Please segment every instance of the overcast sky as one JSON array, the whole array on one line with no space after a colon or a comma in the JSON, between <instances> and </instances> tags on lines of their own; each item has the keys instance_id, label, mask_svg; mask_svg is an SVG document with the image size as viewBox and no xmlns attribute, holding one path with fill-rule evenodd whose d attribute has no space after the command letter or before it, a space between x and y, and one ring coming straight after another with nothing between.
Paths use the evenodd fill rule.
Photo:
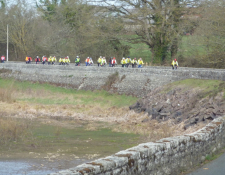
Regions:
<instances>
[{"instance_id":1,"label":"overcast sky","mask_svg":"<svg viewBox=\"0 0 225 175\"><path fill-rule=\"evenodd\" d=\"M7 5L11 5L16 3L18 1L16 0L0 0L1 1L5 1ZM35 6L36 2L36 0L25 0L26 3L32 6Z\"/></svg>"}]
</instances>

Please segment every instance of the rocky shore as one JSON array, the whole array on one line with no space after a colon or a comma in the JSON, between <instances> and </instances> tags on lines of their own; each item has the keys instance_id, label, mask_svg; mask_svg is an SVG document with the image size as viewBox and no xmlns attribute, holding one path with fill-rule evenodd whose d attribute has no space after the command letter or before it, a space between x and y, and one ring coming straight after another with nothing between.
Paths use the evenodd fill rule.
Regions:
<instances>
[{"instance_id":1,"label":"rocky shore","mask_svg":"<svg viewBox=\"0 0 225 175\"><path fill-rule=\"evenodd\" d=\"M220 116L224 115L225 111L224 94L223 90L224 86L224 83L222 83L212 91L206 91L205 89L197 88L189 88L183 85L173 87L166 86L158 88L152 91L146 96L138 101L134 105L130 106L130 110L134 110L139 113L144 112L148 114L149 118L144 120L143 122L146 122L150 120L156 120L160 122L172 119L176 125L184 121L184 129L188 129L187 128L201 122L207 123L212 120Z\"/></svg>"}]
</instances>

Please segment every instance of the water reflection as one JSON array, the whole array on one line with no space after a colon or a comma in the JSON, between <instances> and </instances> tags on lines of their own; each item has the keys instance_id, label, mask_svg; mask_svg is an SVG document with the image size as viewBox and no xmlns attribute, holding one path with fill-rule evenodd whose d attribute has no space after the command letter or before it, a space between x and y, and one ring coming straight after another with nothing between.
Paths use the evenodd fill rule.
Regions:
<instances>
[{"instance_id":1,"label":"water reflection","mask_svg":"<svg viewBox=\"0 0 225 175\"><path fill-rule=\"evenodd\" d=\"M35 160L32 159L28 160L0 160L0 175L46 175L55 172L57 172L64 169L68 169L76 166L83 163L88 162L88 160L82 159L78 159L71 161L62 160L53 162L49 162L45 160Z\"/></svg>"}]
</instances>

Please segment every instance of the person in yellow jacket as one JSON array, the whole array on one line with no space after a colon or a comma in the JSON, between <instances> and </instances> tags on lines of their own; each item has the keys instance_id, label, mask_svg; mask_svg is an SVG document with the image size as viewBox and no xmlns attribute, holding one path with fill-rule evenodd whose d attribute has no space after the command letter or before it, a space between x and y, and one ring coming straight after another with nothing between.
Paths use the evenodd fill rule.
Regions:
<instances>
[{"instance_id":1,"label":"person in yellow jacket","mask_svg":"<svg viewBox=\"0 0 225 175\"><path fill-rule=\"evenodd\" d=\"M57 61L56 56L52 57L52 65L54 65Z\"/></svg>"},{"instance_id":2,"label":"person in yellow jacket","mask_svg":"<svg viewBox=\"0 0 225 175\"><path fill-rule=\"evenodd\" d=\"M178 63L176 59L174 59L171 64L172 66L173 71L175 69L177 69L178 65Z\"/></svg>"},{"instance_id":3,"label":"person in yellow jacket","mask_svg":"<svg viewBox=\"0 0 225 175\"><path fill-rule=\"evenodd\" d=\"M29 61L28 56L25 58L26 63L27 65Z\"/></svg>"},{"instance_id":4,"label":"person in yellow jacket","mask_svg":"<svg viewBox=\"0 0 225 175\"><path fill-rule=\"evenodd\" d=\"M51 55L48 59L48 65L51 64L52 64L52 57Z\"/></svg>"},{"instance_id":5,"label":"person in yellow jacket","mask_svg":"<svg viewBox=\"0 0 225 175\"><path fill-rule=\"evenodd\" d=\"M66 59L64 58L62 58L62 64L65 65L66 61Z\"/></svg>"},{"instance_id":6,"label":"person in yellow jacket","mask_svg":"<svg viewBox=\"0 0 225 175\"><path fill-rule=\"evenodd\" d=\"M126 67L128 68L131 62L131 58L128 56L126 59Z\"/></svg>"},{"instance_id":7,"label":"person in yellow jacket","mask_svg":"<svg viewBox=\"0 0 225 175\"><path fill-rule=\"evenodd\" d=\"M102 56L100 56L97 61L98 66L98 68L101 63L102 61Z\"/></svg>"},{"instance_id":8,"label":"person in yellow jacket","mask_svg":"<svg viewBox=\"0 0 225 175\"><path fill-rule=\"evenodd\" d=\"M101 67L105 66L107 63L106 58L104 56L101 61Z\"/></svg>"},{"instance_id":9,"label":"person in yellow jacket","mask_svg":"<svg viewBox=\"0 0 225 175\"><path fill-rule=\"evenodd\" d=\"M67 58L68 60L67 61L69 65L70 61L69 56L68 55Z\"/></svg>"},{"instance_id":10,"label":"person in yellow jacket","mask_svg":"<svg viewBox=\"0 0 225 175\"><path fill-rule=\"evenodd\" d=\"M61 57L60 57L59 61L59 65L62 65L63 63L63 61Z\"/></svg>"},{"instance_id":11,"label":"person in yellow jacket","mask_svg":"<svg viewBox=\"0 0 225 175\"><path fill-rule=\"evenodd\" d=\"M65 64L69 65L70 61L68 56L66 57L65 58Z\"/></svg>"},{"instance_id":12,"label":"person in yellow jacket","mask_svg":"<svg viewBox=\"0 0 225 175\"><path fill-rule=\"evenodd\" d=\"M136 68L137 62L136 58L135 58L131 61L132 67L132 68Z\"/></svg>"},{"instance_id":13,"label":"person in yellow jacket","mask_svg":"<svg viewBox=\"0 0 225 175\"><path fill-rule=\"evenodd\" d=\"M142 68L142 66L144 63L142 59L143 58L139 58L138 63L138 68Z\"/></svg>"},{"instance_id":14,"label":"person in yellow jacket","mask_svg":"<svg viewBox=\"0 0 225 175\"><path fill-rule=\"evenodd\" d=\"M123 57L121 61L122 68L123 67L127 66L126 65L126 59Z\"/></svg>"},{"instance_id":15,"label":"person in yellow jacket","mask_svg":"<svg viewBox=\"0 0 225 175\"><path fill-rule=\"evenodd\" d=\"M80 59L78 55L75 60L75 66L79 66L80 64Z\"/></svg>"}]
</instances>

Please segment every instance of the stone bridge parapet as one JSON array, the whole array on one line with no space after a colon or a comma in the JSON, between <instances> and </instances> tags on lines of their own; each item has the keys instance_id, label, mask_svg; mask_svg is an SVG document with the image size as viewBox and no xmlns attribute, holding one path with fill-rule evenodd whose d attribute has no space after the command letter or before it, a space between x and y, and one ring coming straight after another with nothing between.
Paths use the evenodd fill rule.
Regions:
<instances>
[{"instance_id":1,"label":"stone bridge parapet","mask_svg":"<svg viewBox=\"0 0 225 175\"><path fill-rule=\"evenodd\" d=\"M60 86L77 89L90 90L100 90L109 81L109 76L114 74L118 72L117 77L118 75L117 81L111 83L109 91L114 92L121 94L131 95L139 97L143 97L150 91L156 88L169 83L180 80L192 78L200 79L204 79L225 80L225 70L218 69L214 69L180 68L177 70L173 70L169 67L147 67L139 69L139 68L104 67L90 66L89 67L83 66L76 67L73 65L66 66L58 65L41 65L10 62L8 63L0 64L0 68L8 69L12 70L12 73L2 74L1 76L11 77L20 80L51 83Z\"/></svg>"},{"instance_id":2,"label":"stone bridge parapet","mask_svg":"<svg viewBox=\"0 0 225 175\"><path fill-rule=\"evenodd\" d=\"M120 175L177 175L203 162L206 158L219 150L225 146L225 127L224 125L225 121L223 117L221 117L213 121L205 127L194 133L181 136L166 138L153 142L139 144L139 145L117 153L113 155L83 164L76 167L61 171L57 173L51 173L51 175Z\"/></svg>"}]
</instances>

